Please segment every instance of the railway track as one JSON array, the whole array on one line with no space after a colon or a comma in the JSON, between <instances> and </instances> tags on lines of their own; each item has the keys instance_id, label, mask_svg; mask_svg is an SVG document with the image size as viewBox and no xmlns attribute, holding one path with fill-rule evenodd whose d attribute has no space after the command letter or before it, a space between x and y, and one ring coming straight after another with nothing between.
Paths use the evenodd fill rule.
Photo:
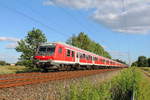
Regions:
<instances>
[{"instance_id":1,"label":"railway track","mask_svg":"<svg viewBox=\"0 0 150 100\"><path fill-rule=\"evenodd\" d=\"M150 72L147 70L141 68L141 69L146 76L150 77Z\"/></svg>"},{"instance_id":2,"label":"railway track","mask_svg":"<svg viewBox=\"0 0 150 100\"><path fill-rule=\"evenodd\" d=\"M44 82L50 81L61 80L76 78L83 77L96 74L103 73L107 71L111 71L118 70L120 69L102 69L98 70L92 70L76 71L70 71L60 72L44 73L26 73L16 74L0 75L0 88L5 88L19 86L33 84Z\"/></svg>"}]
</instances>

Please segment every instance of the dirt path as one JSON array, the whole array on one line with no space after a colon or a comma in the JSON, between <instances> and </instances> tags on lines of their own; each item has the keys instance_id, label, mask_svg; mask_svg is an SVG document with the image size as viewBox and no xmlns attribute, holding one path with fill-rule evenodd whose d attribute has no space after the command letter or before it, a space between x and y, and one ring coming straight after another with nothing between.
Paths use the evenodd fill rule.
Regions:
<instances>
[{"instance_id":1,"label":"dirt path","mask_svg":"<svg viewBox=\"0 0 150 100\"><path fill-rule=\"evenodd\" d=\"M141 68L141 69L146 76L150 78L150 72L147 70Z\"/></svg>"}]
</instances>

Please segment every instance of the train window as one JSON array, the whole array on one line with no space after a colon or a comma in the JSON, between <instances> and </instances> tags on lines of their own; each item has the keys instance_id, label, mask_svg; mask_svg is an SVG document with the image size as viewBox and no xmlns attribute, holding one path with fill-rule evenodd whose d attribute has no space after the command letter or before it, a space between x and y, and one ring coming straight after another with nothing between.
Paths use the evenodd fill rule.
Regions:
<instances>
[{"instance_id":1,"label":"train window","mask_svg":"<svg viewBox=\"0 0 150 100\"><path fill-rule=\"evenodd\" d=\"M97 61L99 59L96 57L94 57L94 60Z\"/></svg>"},{"instance_id":2,"label":"train window","mask_svg":"<svg viewBox=\"0 0 150 100\"><path fill-rule=\"evenodd\" d=\"M92 56L90 56L90 60L92 60Z\"/></svg>"},{"instance_id":3,"label":"train window","mask_svg":"<svg viewBox=\"0 0 150 100\"><path fill-rule=\"evenodd\" d=\"M90 55L88 56L89 60L91 60L91 56Z\"/></svg>"},{"instance_id":4,"label":"train window","mask_svg":"<svg viewBox=\"0 0 150 100\"><path fill-rule=\"evenodd\" d=\"M93 62L95 59L95 57L93 55L92 58Z\"/></svg>"},{"instance_id":5,"label":"train window","mask_svg":"<svg viewBox=\"0 0 150 100\"><path fill-rule=\"evenodd\" d=\"M107 59L106 63L109 64L109 61Z\"/></svg>"},{"instance_id":6,"label":"train window","mask_svg":"<svg viewBox=\"0 0 150 100\"><path fill-rule=\"evenodd\" d=\"M94 62L95 61L95 57L93 57Z\"/></svg>"},{"instance_id":7,"label":"train window","mask_svg":"<svg viewBox=\"0 0 150 100\"><path fill-rule=\"evenodd\" d=\"M88 60L88 55L86 55L86 60Z\"/></svg>"},{"instance_id":8,"label":"train window","mask_svg":"<svg viewBox=\"0 0 150 100\"><path fill-rule=\"evenodd\" d=\"M94 62L94 57L92 55L92 59Z\"/></svg>"},{"instance_id":9,"label":"train window","mask_svg":"<svg viewBox=\"0 0 150 100\"><path fill-rule=\"evenodd\" d=\"M82 59L83 58L83 54L80 53L80 58Z\"/></svg>"},{"instance_id":10,"label":"train window","mask_svg":"<svg viewBox=\"0 0 150 100\"><path fill-rule=\"evenodd\" d=\"M70 56L70 52L71 54L70 50L67 50L67 56Z\"/></svg>"},{"instance_id":11,"label":"train window","mask_svg":"<svg viewBox=\"0 0 150 100\"><path fill-rule=\"evenodd\" d=\"M98 58L96 56L96 61L98 61Z\"/></svg>"},{"instance_id":12,"label":"train window","mask_svg":"<svg viewBox=\"0 0 150 100\"><path fill-rule=\"evenodd\" d=\"M88 60L90 60L90 54L88 57Z\"/></svg>"},{"instance_id":13,"label":"train window","mask_svg":"<svg viewBox=\"0 0 150 100\"><path fill-rule=\"evenodd\" d=\"M103 59L102 62L105 63L105 59Z\"/></svg>"},{"instance_id":14,"label":"train window","mask_svg":"<svg viewBox=\"0 0 150 100\"><path fill-rule=\"evenodd\" d=\"M100 62L103 62L102 58L101 60L100 58Z\"/></svg>"},{"instance_id":15,"label":"train window","mask_svg":"<svg viewBox=\"0 0 150 100\"><path fill-rule=\"evenodd\" d=\"M62 48L60 47L58 51L60 53L62 53Z\"/></svg>"},{"instance_id":16,"label":"train window","mask_svg":"<svg viewBox=\"0 0 150 100\"><path fill-rule=\"evenodd\" d=\"M74 57L74 51L72 51L72 57Z\"/></svg>"},{"instance_id":17,"label":"train window","mask_svg":"<svg viewBox=\"0 0 150 100\"><path fill-rule=\"evenodd\" d=\"M88 60L88 55L86 55L86 60Z\"/></svg>"},{"instance_id":18,"label":"train window","mask_svg":"<svg viewBox=\"0 0 150 100\"><path fill-rule=\"evenodd\" d=\"M85 58L85 54L83 54L83 58Z\"/></svg>"},{"instance_id":19,"label":"train window","mask_svg":"<svg viewBox=\"0 0 150 100\"><path fill-rule=\"evenodd\" d=\"M82 54L80 52L80 60L82 58Z\"/></svg>"},{"instance_id":20,"label":"train window","mask_svg":"<svg viewBox=\"0 0 150 100\"><path fill-rule=\"evenodd\" d=\"M89 55L85 55L85 59L87 59L87 56Z\"/></svg>"},{"instance_id":21,"label":"train window","mask_svg":"<svg viewBox=\"0 0 150 100\"><path fill-rule=\"evenodd\" d=\"M46 48L48 48L44 46L40 46L39 48L39 52L46 52Z\"/></svg>"},{"instance_id":22,"label":"train window","mask_svg":"<svg viewBox=\"0 0 150 100\"><path fill-rule=\"evenodd\" d=\"M88 55L85 55L86 61L88 59L87 56Z\"/></svg>"},{"instance_id":23,"label":"train window","mask_svg":"<svg viewBox=\"0 0 150 100\"><path fill-rule=\"evenodd\" d=\"M77 53L76 55L77 59L79 57L79 53Z\"/></svg>"},{"instance_id":24,"label":"train window","mask_svg":"<svg viewBox=\"0 0 150 100\"><path fill-rule=\"evenodd\" d=\"M48 49L45 51L51 55L54 54L55 50L55 46L51 46L49 47L45 47Z\"/></svg>"}]
</instances>

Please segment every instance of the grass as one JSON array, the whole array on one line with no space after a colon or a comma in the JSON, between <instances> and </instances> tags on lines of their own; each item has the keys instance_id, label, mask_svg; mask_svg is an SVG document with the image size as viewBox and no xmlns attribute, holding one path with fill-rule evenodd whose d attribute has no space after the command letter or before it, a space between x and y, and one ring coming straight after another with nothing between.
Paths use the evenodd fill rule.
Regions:
<instances>
[{"instance_id":1,"label":"grass","mask_svg":"<svg viewBox=\"0 0 150 100\"><path fill-rule=\"evenodd\" d=\"M63 94L64 97L61 98L61 100L131 100L131 99L134 95L135 100L149 100L150 96L150 79L144 75L144 74L140 69L136 68L129 68L124 70L119 74L119 75L115 77L111 80L103 83L100 83L94 84L87 80L85 80L79 83L74 83L67 88L68 89L62 90L66 92L64 93Z\"/></svg>"},{"instance_id":2,"label":"grass","mask_svg":"<svg viewBox=\"0 0 150 100\"><path fill-rule=\"evenodd\" d=\"M22 71L26 70L26 67L22 66L0 66L0 74L4 74L17 73L18 71Z\"/></svg>"},{"instance_id":3,"label":"grass","mask_svg":"<svg viewBox=\"0 0 150 100\"><path fill-rule=\"evenodd\" d=\"M134 85L133 83L134 83L133 73L133 69L125 69L125 70L121 72L118 76L113 79L109 81L106 81L102 83L98 83L94 84L90 81L86 80L82 81L79 83L73 83L66 89L62 91L65 91L65 95L63 92L63 98L60 99L63 100L128 100L128 99L130 100L132 93Z\"/></svg>"},{"instance_id":4,"label":"grass","mask_svg":"<svg viewBox=\"0 0 150 100\"><path fill-rule=\"evenodd\" d=\"M41 72L41 69L35 68L31 68L23 66L11 66L7 65L5 66L0 66L0 74L6 74L19 73L33 72Z\"/></svg>"}]
</instances>

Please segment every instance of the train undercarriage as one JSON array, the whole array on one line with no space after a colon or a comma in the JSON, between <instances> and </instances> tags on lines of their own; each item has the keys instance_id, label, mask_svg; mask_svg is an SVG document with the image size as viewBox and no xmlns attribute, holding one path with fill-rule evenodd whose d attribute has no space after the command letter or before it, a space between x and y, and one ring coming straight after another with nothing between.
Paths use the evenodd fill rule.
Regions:
<instances>
[{"instance_id":1,"label":"train undercarriage","mask_svg":"<svg viewBox=\"0 0 150 100\"><path fill-rule=\"evenodd\" d=\"M80 65L79 63L71 64L64 64L52 63L52 61L48 61L50 62L40 62L36 63L36 67L39 68L41 68L45 71L50 71L48 70L53 71L67 71L82 70L91 70L102 69L106 69L119 68L119 67L112 66L108 66L96 65Z\"/></svg>"}]
</instances>

